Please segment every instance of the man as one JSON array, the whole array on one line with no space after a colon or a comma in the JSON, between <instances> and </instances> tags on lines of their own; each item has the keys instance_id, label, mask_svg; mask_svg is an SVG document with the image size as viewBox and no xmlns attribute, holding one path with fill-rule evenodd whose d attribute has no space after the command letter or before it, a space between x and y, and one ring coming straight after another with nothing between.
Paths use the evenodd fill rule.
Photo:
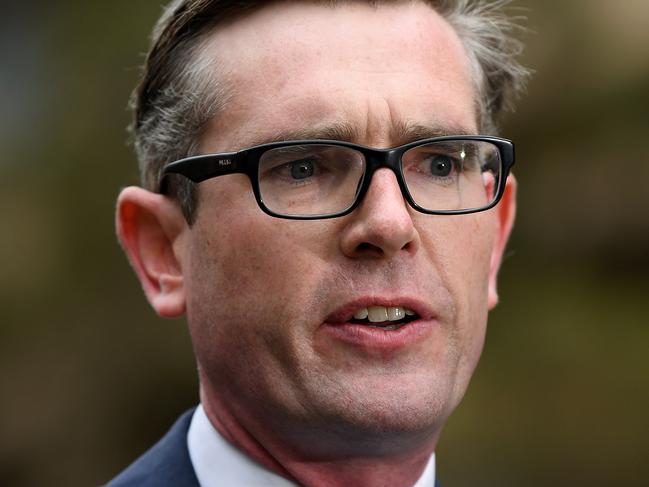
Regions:
<instances>
[{"instance_id":1,"label":"man","mask_svg":"<svg viewBox=\"0 0 649 487\"><path fill-rule=\"evenodd\" d=\"M153 308L163 317L186 316L199 370L201 406L184 416L164 439L109 485L183 485L432 486L435 482L434 452L444 424L464 393L483 346L488 311L497 304L496 277L514 216L513 148L507 140L476 135L493 132L494 120L522 84L525 73L513 59L517 46L503 34L510 26L496 7L462 1L331 1L255 2L180 0L168 7L157 28L141 84L136 92L134 132L145 188L129 187L120 193L117 211L118 236Z\"/></svg>"}]
</instances>

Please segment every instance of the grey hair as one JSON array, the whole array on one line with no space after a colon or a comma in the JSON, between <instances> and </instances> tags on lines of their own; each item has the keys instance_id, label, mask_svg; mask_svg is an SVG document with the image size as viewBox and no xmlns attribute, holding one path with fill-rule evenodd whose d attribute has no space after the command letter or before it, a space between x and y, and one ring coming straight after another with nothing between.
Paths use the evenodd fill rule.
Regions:
<instances>
[{"instance_id":1,"label":"grey hair","mask_svg":"<svg viewBox=\"0 0 649 487\"><path fill-rule=\"evenodd\" d=\"M152 191L159 191L161 182L160 173L165 164L197 153L199 140L208 121L225 106L229 91L226 76L212 76L218 69L218 61L201 56L211 33L219 22L258 8L273 1L250 2L231 0L173 0L165 9L152 34L152 46L143 69L143 76L131 99L134 119L130 128L139 162L142 185ZM506 109L513 109L515 100L524 89L529 72L516 61L522 50L522 43L511 34L518 26L503 10L510 0L427 0L429 4L455 29L465 48L477 94L478 124L482 132L496 134L498 118ZM198 187L186 178L175 176L167 180L166 191L178 201L185 217L190 224L194 221L198 200ZM360 0L319 0L323 4L332 5ZM366 0L373 6L383 3L394 3L400 0Z\"/></svg>"},{"instance_id":2,"label":"grey hair","mask_svg":"<svg viewBox=\"0 0 649 487\"><path fill-rule=\"evenodd\" d=\"M503 112L515 109L515 101L525 89L530 72L517 61L524 48L522 42L512 35L514 31L524 29L503 11L511 0L480 1L462 0L443 0L436 2L438 11L456 31L463 44L469 60L477 96L480 129L484 134L498 134L498 121Z\"/></svg>"}]
</instances>

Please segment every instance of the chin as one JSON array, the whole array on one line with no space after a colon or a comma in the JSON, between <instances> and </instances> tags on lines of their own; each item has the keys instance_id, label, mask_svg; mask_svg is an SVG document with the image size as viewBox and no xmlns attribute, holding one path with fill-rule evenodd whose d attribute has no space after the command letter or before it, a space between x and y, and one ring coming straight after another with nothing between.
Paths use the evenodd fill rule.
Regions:
<instances>
[{"instance_id":1,"label":"chin","mask_svg":"<svg viewBox=\"0 0 649 487\"><path fill-rule=\"evenodd\" d=\"M396 375L387 377L373 378L366 377L356 381L347 381L345 385L334 390L330 388L321 396L317 407L323 421L322 426L333 434L344 437L350 444L361 443L363 448L368 448L368 443L381 450L403 449L409 443L420 443L426 441L436 441L445 422L459 400L451 396L451 384L436 380L432 373L424 381Z\"/></svg>"}]
</instances>

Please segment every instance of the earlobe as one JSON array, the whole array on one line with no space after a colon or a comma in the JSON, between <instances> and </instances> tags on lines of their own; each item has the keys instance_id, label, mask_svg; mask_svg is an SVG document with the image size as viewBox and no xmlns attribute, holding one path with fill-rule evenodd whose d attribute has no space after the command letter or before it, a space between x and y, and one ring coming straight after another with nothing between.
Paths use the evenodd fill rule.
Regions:
<instances>
[{"instance_id":1,"label":"earlobe","mask_svg":"<svg viewBox=\"0 0 649 487\"><path fill-rule=\"evenodd\" d=\"M167 197L153 193L138 187L127 187L119 194L116 215L116 225L118 238L129 260L139 279L150 304L161 317L177 317L185 312L185 293L181 261L182 245L182 238L187 229L187 225L178 206Z\"/></svg>"},{"instance_id":2,"label":"earlobe","mask_svg":"<svg viewBox=\"0 0 649 487\"><path fill-rule=\"evenodd\" d=\"M505 190L502 198L494 210L496 213L496 223L497 227L492 250L488 287L488 309L491 310L498 304L497 281L497 275L502 262L502 258L514 223L516 211L516 195L517 183L514 176L510 175L507 180Z\"/></svg>"}]
</instances>

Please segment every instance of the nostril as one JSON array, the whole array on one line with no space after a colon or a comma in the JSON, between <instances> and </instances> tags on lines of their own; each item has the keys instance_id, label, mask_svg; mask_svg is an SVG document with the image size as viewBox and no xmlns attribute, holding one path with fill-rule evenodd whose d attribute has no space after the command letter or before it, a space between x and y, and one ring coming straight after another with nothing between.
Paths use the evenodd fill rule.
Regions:
<instances>
[{"instance_id":1,"label":"nostril","mask_svg":"<svg viewBox=\"0 0 649 487\"><path fill-rule=\"evenodd\" d=\"M411 239L410 241L406 242L401 248L401 250L410 250L413 245L413 243Z\"/></svg>"},{"instance_id":2,"label":"nostril","mask_svg":"<svg viewBox=\"0 0 649 487\"><path fill-rule=\"evenodd\" d=\"M378 256L384 255L384 250L379 247L375 245L368 242L363 242L356 246L356 252L364 254L374 254Z\"/></svg>"}]
</instances>

